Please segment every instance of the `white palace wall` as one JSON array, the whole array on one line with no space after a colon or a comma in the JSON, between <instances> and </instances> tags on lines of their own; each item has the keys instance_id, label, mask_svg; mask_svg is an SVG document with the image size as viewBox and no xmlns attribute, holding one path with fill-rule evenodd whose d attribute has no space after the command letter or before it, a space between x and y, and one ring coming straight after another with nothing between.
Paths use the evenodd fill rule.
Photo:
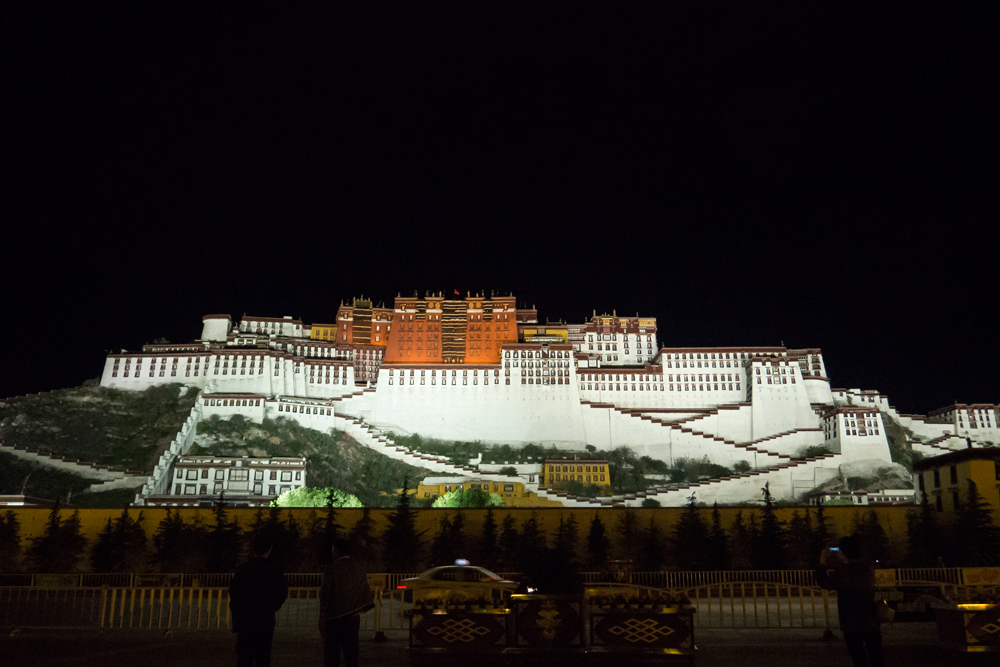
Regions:
<instances>
[{"instance_id":1,"label":"white palace wall","mask_svg":"<svg viewBox=\"0 0 1000 667\"><path fill-rule=\"evenodd\" d=\"M390 386L388 369L382 368L379 373L374 409L370 419L373 425L383 430L406 434L418 433L422 436L449 440L480 441L514 445L535 444L554 444L571 449L582 449L586 441L580 414L580 402L574 384L554 385L521 384L518 378L511 378L511 384L506 384L507 376L489 374L484 385L482 376L473 377L457 378L457 384L442 385L439 376L432 385L430 376L406 378L401 386L399 375Z\"/></svg>"},{"instance_id":2,"label":"white palace wall","mask_svg":"<svg viewBox=\"0 0 1000 667\"><path fill-rule=\"evenodd\" d=\"M811 404L819 404L830 405L834 403L833 396L829 380L824 378L809 376L804 376L803 381L805 386L808 399Z\"/></svg>"},{"instance_id":3,"label":"white palace wall","mask_svg":"<svg viewBox=\"0 0 1000 667\"><path fill-rule=\"evenodd\" d=\"M351 394L356 391L353 364L350 360L291 356L285 353L268 350L223 349L192 353L142 353L111 355L106 359L101 381L102 386L133 391L141 391L153 386L176 383L214 391L330 398ZM228 367L221 367L220 361L228 362ZM126 358L132 362L128 366L125 362Z\"/></svg>"}]
</instances>

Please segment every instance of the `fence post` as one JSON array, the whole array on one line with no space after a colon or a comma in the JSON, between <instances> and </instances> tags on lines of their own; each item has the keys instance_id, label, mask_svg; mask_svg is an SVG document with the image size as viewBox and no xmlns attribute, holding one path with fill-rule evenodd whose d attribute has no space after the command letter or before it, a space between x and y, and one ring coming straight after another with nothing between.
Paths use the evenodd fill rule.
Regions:
<instances>
[{"instance_id":1,"label":"fence post","mask_svg":"<svg viewBox=\"0 0 1000 667\"><path fill-rule=\"evenodd\" d=\"M107 585L102 585L101 590L101 609L100 616L99 629L103 630L104 626L105 615L107 600L107 592L108 588Z\"/></svg>"},{"instance_id":2,"label":"fence post","mask_svg":"<svg viewBox=\"0 0 1000 667\"><path fill-rule=\"evenodd\" d=\"M384 633L382 626L382 594L385 589L381 589L375 599L375 633L373 637L373 642L384 642L388 641Z\"/></svg>"},{"instance_id":3,"label":"fence post","mask_svg":"<svg viewBox=\"0 0 1000 667\"><path fill-rule=\"evenodd\" d=\"M822 600L823 600L825 627L823 635L824 639L830 640L835 638L832 628L829 604L829 591L822 589Z\"/></svg>"}]
</instances>

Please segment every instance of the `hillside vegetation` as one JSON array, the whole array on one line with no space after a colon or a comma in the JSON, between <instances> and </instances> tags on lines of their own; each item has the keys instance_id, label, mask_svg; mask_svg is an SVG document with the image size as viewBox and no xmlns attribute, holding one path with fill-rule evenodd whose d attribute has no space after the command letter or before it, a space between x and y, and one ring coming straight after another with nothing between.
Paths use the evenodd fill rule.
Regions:
<instances>
[{"instance_id":1,"label":"hillside vegetation","mask_svg":"<svg viewBox=\"0 0 1000 667\"><path fill-rule=\"evenodd\" d=\"M150 473L161 452L167 448L194 406L197 392L178 385L166 385L151 388L141 392L129 392L97 386L87 386L65 389L27 397L16 401L0 401L0 440L7 444L40 449L83 461L125 467Z\"/></svg>"},{"instance_id":2,"label":"hillside vegetation","mask_svg":"<svg viewBox=\"0 0 1000 667\"><path fill-rule=\"evenodd\" d=\"M225 421L216 415L199 423L192 454L205 453L221 456L305 456L308 462L306 485L312 487L333 487L357 496L366 507L390 504L395 490L402 487L404 478L408 478L411 489L422 478L433 473L425 469L413 467L363 446L342 432L325 433L304 427L283 417L257 424L238 415Z\"/></svg>"}]
</instances>

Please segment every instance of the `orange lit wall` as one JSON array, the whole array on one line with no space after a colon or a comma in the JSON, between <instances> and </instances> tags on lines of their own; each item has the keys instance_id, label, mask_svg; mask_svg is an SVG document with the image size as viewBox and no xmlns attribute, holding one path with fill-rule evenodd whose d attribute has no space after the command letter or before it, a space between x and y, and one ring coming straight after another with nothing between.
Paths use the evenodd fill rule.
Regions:
<instances>
[{"instance_id":1,"label":"orange lit wall","mask_svg":"<svg viewBox=\"0 0 1000 667\"><path fill-rule=\"evenodd\" d=\"M357 344L383 347L387 346L390 336L391 325L394 313L392 308L376 307L372 308L368 300L354 299L351 304L341 304L337 313L337 322L335 336L323 339L332 340L342 344ZM355 330L360 327L363 331L363 336L357 336Z\"/></svg>"},{"instance_id":2,"label":"orange lit wall","mask_svg":"<svg viewBox=\"0 0 1000 667\"><path fill-rule=\"evenodd\" d=\"M397 297L391 325L391 330L383 364L418 364L442 362L441 343L441 305L443 298L439 296L421 300L416 297Z\"/></svg>"},{"instance_id":3,"label":"orange lit wall","mask_svg":"<svg viewBox=\"0 0 1000 667\"><path fill-rule=\"evenodd\" d=\"M501 348L504 343L517 342L516 300L513 296L488 298L481 295L471 296L461 300L446 300L439 294L421 299L417 297L397 297L384 364L421 364L434 363L499 364L501 356ZM448 331L443 331L442 320L443 313L450 326ZM455 316L459 316L459 327L455 326Z\"/></svg>"},{"instance_id":4,"label":"orange lit wall","mask_svg":"<svg viewBox=\"0 0 1000 667\"><path fill-rule=\"evenodd\" d=\"M485 299L481 297L471 297L466 299L468 305L467 318L466 352L465 363L474 364L495 364L500 363L502 345L506 342L512 343L517 342L517 330L515 297L495 297L491 299Z\"/></svg>"}]
</instances>

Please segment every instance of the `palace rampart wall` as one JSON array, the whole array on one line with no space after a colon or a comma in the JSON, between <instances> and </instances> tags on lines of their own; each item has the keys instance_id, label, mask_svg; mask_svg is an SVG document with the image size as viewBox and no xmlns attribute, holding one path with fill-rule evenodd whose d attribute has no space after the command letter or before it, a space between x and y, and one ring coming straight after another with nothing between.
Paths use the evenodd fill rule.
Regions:
<instances>
[{"instance_id":1,"label":"palace rampart wall","mask_svg":"<svg viewBox=\"0 0 1000 667\"><path fill-rule=\"evenodd\" d=\"M494 511L494 519L499 524L505 516L512 515L518 527L534 515L551 542L561 519L575 517L581 537L579 547L585 550L585 539L590 521L598 514L611 538L615 539L614 528L625 510L616 508L547 508L499 508ZM851 534L856 519L872 511L878 516L890 539L906 540L906 513L913 509L903 506L891 507L859 508L844 506L828 506L823 509L834 532L840 535ZM13 508L21 526L22 546L27 547L30 538L42 536L50 513L49 509ZM680 508L669 507L653 509L630 508L637 518L639 527L648 527L650 519L669 536L684 510ZM122 509L84 509L79 510L82 532L88 539L91 547L108 519L113 520L121 515ZM424 531L425 553L443 515L453 517L457 510L436 509L414 509L417 531ZM141 525L151 539L168 510L161 508L131 508L128 513L134 518L143 517ZM729 528L739 511L745 523L751 514L756 514L759 522L760 509L756 507L725 507L719 506L723 527ZM486 510L462 509L466 522L466 535L478 537L481 533ZM336 509L336 522L348 532L362 516L362 509ZM209 527L214 524L210 509L181 508L172 510L179 513L187 523L198 517ZM257 509L229 508L226 512L246 531L257 513ZM385 530L393 510L389 508L371 508L370 513L379 534ZM282 516L293 515L300 526L306 525L311 512L324 513L324 508L308 509L282 509ZM806 507L777 507L776 513L779 520L787 522L796 510L801 516ZM706 524L711 522L711 504L701 510ZM65 520L73 513L73 509L61 509L60 516ZM80 559L81 566L87 567L87 559ZM809 511L815 521L815 507ZM704 500L699 492L698 501Z\"/></svg>"}]
</instances>

